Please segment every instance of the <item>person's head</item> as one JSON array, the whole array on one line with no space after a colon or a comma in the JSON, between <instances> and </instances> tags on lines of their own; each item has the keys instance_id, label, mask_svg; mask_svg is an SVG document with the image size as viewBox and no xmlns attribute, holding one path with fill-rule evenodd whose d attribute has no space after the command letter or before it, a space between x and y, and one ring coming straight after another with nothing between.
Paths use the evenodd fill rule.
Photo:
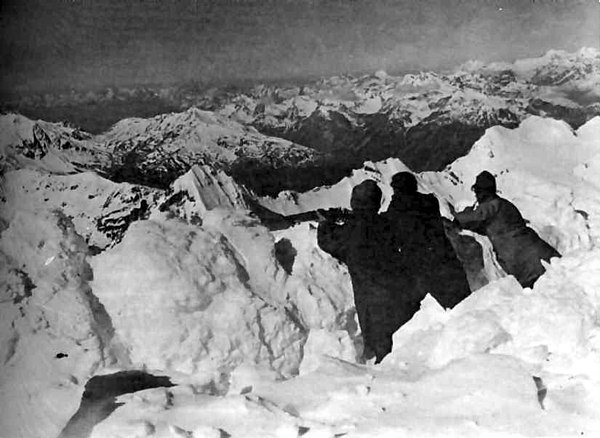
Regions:
<instances>
[{"instance_id":1,"label":"person's head","mask_svg":"<svg viewBox=\"0 0 600 438\"><path fill-rule=\"evenodd\" d=\"M378 212L381 205L382 195L382 191L374 180L369 180L364 181L353 188L351 198L351 207L354 212L361 213L370 213L375 214Z\"/></svg>"},{"instance_id":2,"label":"person's head","mask_svg":"<svg viewBox=\"0 0 600 438\"><path fill-rule=\"evenodd\" d=\"M497 190L495 178L489 171L484 171L477 175L474 185L473 184L472 188L478 201L481 201L495 194Z\"/></svg>"},{"instance_id":3,"label":"person's head","mask_svg":"<svg viewBox=\"0 0 600 438\"><path fill-rule=\"evenodd\" d=\"M411 172L405 171L394 174L391 181L391 186L395 194L396 193L409 194L416 193L418 187L416 178Z\"/></svg>"}]
</instances>

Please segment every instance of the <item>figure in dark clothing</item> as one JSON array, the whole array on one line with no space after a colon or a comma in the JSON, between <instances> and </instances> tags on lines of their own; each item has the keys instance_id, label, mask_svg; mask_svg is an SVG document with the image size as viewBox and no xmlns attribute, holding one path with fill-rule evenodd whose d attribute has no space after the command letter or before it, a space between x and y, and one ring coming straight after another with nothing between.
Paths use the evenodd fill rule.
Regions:
<instances>
[{"instance_id":1,"label":"figure in dark clothing","mask_svg":"<svg viewBox=\"0 0 600 438\"><path fill-rule=\"evenodd\" d=\"M540 260L548 261L553 257L560 257L559 253L554 248L539 237L536 232L527 226L525 221L516 206L509 201L498 196L496 192L496 182L494 176L486 170L478 175L472 188L476 195L477 203L476 207L470 207L461 212L456 212L451 205L451 209L457 223L462 227L485 235L490 239L499 263L506 273L514 276L523 287L532 287L535 281L546 271Z\"/></svg>"},{"instance_id":2,"label":"figure in dark clothing","mask_svg":"<svg viewBox=\"0 0 600 438\"><path fill-rule=\"evenodd\" d=\"M411 172L400 172L393 176L391 184L394 192L390 205L385 215L394 225L408 272L415 282L415 286L423 296L429 293L445 308L452 308L470 294L470 288L462 264L458 259L446 235L437 198L431 194L422 194L417 191L417 180Z\"/></svg>"},{"instance_id":3,"label":"figure in dark clothing","mask_svg":"<svg viewBox=\"0 0 600 438\"><path fill-rule=\"evenodd\" d=\"M374 180L367 180L353 188L351 200L352 213L348 215L342 224L323 218L318 226L318 243L321 248L347 265L351 278L356 308L362 332L365 349L364 357L368 359L374 355L378 364L392 349L392 334L418 310L421 297L416 297L406 291L412 290L407 285L407 277L403 274L402 261L392 224L378 212L381 203L382 193Z\"/></svg>"}]
</instances>

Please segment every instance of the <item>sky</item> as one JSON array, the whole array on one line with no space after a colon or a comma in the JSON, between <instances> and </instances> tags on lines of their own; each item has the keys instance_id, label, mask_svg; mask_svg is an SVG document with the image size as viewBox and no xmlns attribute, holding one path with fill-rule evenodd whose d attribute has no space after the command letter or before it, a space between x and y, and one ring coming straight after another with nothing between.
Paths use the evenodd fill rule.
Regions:
<instances>
[{"instance_id":1,"label":"sky","mask_svg":"<svg viewBox=\"0 0 600 438\"><path fill-rule=\"evenodd\" d=\"M595 0L127 0L2 0L0 8L1 92L21 93L70 89L82 90L110 86L130 86L154 84L175 84L191 81L203 84L222 84L320 77L344 73L365 73L383 69L391 73L421 70L439 70L452 68L469 59L488 61L511 61L518 58L543 55L549 49L577 50L583 46L600 47L600 2Z\"/></svg>"}]
</instances>

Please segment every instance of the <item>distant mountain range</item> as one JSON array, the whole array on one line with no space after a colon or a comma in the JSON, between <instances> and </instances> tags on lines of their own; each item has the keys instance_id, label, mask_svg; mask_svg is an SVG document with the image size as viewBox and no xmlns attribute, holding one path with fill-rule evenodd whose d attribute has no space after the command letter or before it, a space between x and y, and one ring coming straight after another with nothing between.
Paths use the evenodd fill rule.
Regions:
<instances>
[{"instance_id":1,"label":"distant mountain range","mask_svg":"<svg viewBox=\"0 0 600 438\"><path fill-rule=\"evenodd\" d=\"M367 160L399 158L414 171L439 170L466 153L490 126L516 127L529 114L562 119L576 128L600 113L600 51L589 48L574 53L551 51L542 57L503 63L468 62L449 75L427 72L393 77L383 72L361 77L337 76L306 84L293 86L260 85L246 90L202 90L194 87L122 89L54 96L36 96L4 104L5 109L50 120L59 116L73 125L81 124L95 130L123 115L143 116L175 110L184 112L156 116L148 119L132 118L121 120L109 130L94 136L80 130L37 121L25 142L13 149L23 157L38 156L52 144L54 149L70 149L70 156L94 150L98 157L93 166L111 179L165 188L194 164L212 164L225 170L239 182L262 195L275 195L283 189L303 190L337 181ZM71 159L71 165L91 166L89 159Z\"/></svg>"}]
</instances>

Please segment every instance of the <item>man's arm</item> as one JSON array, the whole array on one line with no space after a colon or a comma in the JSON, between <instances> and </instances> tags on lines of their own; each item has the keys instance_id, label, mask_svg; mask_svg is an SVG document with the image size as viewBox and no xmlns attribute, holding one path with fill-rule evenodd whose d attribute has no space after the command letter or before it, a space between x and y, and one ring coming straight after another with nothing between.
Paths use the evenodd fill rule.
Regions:
<instances>
[{"instance_id":1,"label":"man's arm","mask_svg":"<svg viewBox=\"0 0 600 438\"><path fill-rule=\"evenodd\" d=\"M453 211L455 220L460 227L474 231L479 233L483 233L487 221L496 215L498 208L497 202L484 202L475 207L468 207L460 212Z\"/></svg>"}]
</instances>

